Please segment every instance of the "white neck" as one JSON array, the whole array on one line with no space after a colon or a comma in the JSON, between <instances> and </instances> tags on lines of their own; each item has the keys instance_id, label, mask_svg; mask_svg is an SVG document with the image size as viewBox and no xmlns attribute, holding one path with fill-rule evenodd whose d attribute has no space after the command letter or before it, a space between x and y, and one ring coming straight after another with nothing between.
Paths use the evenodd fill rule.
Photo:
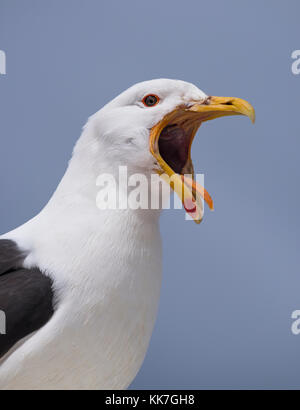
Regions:
<instances>
[{"instance_id":1,"label":"white neck","mask_svg":"<svg viewBox=\"0 0 300 410\"><path fill-rule=\"evenodd\" d=\"M70 339L78 351L71 359L71 367L77 366L83 368L81 374L89 374L89 388L126 388L135 376L144 358L152 331L157 311L161 282L161 243L158 223L159 211L137 210L128 209L100 211L96 205L97 188L96 180L100 172L116 173L117 169L107 162L104 153L93 140L93 136L84 132L75 148L73 157L63 178L52 198L42 212L27 224L8 234L7 238L15 240L23 248L28 250L29 254L25 262L26 267L37 266L52 277L57 301L60 307L59 312L49 324L48 334L52 340L47 339L43 352L48 377L55 381L58 368L58 374L65 374L64 380L67 386L72 375L65 365L65 352L69 350ZM43 346L45 342L43 334L37 333L38 345ZM55 351L55 372L51 367L53 351ZM28 362L28 369L39 368ZM75 382L81 387L82 379Z\"/></svg>"},{"instance_id":2,"label":"white neck","mask_svg":"<svg viewBox=\"0 0 300 410\"><path fill-rule=\"evenodd\" d=\"M119 190L119 166L127 166L128 179L132 174L141 173L148 179L148 187L151 187L151 172L120 163L113 163L106 158L105 149L97 137L96 139L93 122L88 122L83 132L74 149L73 154L65 174L48 204L44 209L55 208L57 213L57 208L68 208L72 205L94 212L97 217L101 219L101 212L97 207L96 200L99 189L96 183L100 174L109 174L113 176L117 185L117 190ZM131 218L144 219L144 222L157 224L160 214L160 210L143 209L133 210L128 209L126 213L125 211L116 209L111 213L117 215L120 211L122 215L129 214Z\"/></svg>"}]
</instances>

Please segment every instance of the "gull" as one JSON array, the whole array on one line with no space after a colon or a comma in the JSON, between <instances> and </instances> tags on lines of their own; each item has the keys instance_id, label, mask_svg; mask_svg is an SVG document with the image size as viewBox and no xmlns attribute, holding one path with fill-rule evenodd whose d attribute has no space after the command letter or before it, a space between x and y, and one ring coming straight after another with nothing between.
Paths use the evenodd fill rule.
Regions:
<instances>
[{"instance_id":1,"label":"gull","mask_svg":"<svg viewBox=\"0 0 300 410\"><path fill-rule=\"evenodd\" d=\"M103 174L112 176L122 197L123 190L119 175L119 166L125 166L129 175L142 174L149 182L153 175L159 175L165 185L170 185L179 196L191 218L198 224L203 219L203 198L212 209L212 200L206 191L196 182L191 155L192 142L201 124L219 117L235 115L247 115L254 123L255 115L253 107L246 101L238 98L209 96L193 84L179 80L157 79L136 84L118 96L89 118L75 147L65 174L49 202L39 214L23 225L0 237L0 310L5 316L7 330L0 335L0 389L126 389L134 379L143 362L149 343L157 313L162 277L162 256L159 226L160 209L133 209L129 206L103 209L97 206L97 179Z\"/></svg>"}]
</instances>

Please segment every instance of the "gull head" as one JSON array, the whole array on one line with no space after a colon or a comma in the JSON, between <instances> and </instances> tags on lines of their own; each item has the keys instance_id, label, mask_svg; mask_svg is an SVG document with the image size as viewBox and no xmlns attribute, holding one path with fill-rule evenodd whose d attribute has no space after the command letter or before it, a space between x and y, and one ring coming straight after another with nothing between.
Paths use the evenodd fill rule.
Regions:
<instances>
[{"instance_id":1,"label":"gull head","mask_svg":"<svg viewBox=\"0 0 300 410\"><path fill-rule=\"evenodd\" d=\"M252 106L245 100L233 97L216 97L205 94L201 89L190 83L178 80L164 79L157 79L136 84L115 98L90 118L88 125L93 126L93 134L96 138L96 143L101 145L101 151L105 153L106 161L112 164L124 165L138 172L149 173L157 173L170 184L172 188L179 196L185 207L196 223L201 222L203 215L202 197L206 201L210 208L214 208L212 201L206 190L195 181L191 153L192 143L199 128L204 122L226 116L245 115L255 122L255 112Z\"/></svg>"}]
</instances>

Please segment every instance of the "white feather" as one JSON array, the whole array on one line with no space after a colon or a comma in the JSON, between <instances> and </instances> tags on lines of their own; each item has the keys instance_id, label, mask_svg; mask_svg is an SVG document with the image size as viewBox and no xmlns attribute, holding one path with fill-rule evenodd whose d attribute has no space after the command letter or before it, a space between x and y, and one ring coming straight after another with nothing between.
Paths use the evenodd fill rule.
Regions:
<instances>
[{"instance_id":1,"label":"white feather","mask_svg":"<svg viewBox=\"0 0 300 410\"><path fill-rule=\"evenodd\" d=\"M56 311L50 321L11 353L0 367L0 389L124 389L131 383L138 371L145 356L157 313L161 282L161 242L159 230L159 211L143 210L112 210L100 211L96 206L97 187L96 182L98 175L104 172L113 174L117 178L119 165L126 165L130 173L143 172L150 179L155 161L148 149L149 129L179 104L187 101L203 99L207 96L192 84L174 80L154 80L136 85L123 93L90 118L74 150L73 156L65 175L50 201L40 214L26 224L1 237L14 240L29 253L25 263L26 268L36 266L53 279ZM143 96L152 93L160 95L161 101L157 107L145 108L141 102Z\"/></svg>"}]
</instances>

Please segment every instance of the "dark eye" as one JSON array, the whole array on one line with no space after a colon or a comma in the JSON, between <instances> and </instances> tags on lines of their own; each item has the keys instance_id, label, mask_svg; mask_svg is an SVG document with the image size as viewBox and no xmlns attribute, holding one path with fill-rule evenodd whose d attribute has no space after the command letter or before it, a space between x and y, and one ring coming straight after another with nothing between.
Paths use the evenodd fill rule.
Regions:
<instances>
[{"instance_id":1,"label":"dark eye","mask_svg":"<svg viewBox=\"0 0 300 410\"><path fill-rule=\"evenodd\" d=\"M152 107L158 104L159 102L159 97L155 95L150 94L150 95L145 96L142 101L144 105L148 107Z\"/></svg>"}]
</instances>

